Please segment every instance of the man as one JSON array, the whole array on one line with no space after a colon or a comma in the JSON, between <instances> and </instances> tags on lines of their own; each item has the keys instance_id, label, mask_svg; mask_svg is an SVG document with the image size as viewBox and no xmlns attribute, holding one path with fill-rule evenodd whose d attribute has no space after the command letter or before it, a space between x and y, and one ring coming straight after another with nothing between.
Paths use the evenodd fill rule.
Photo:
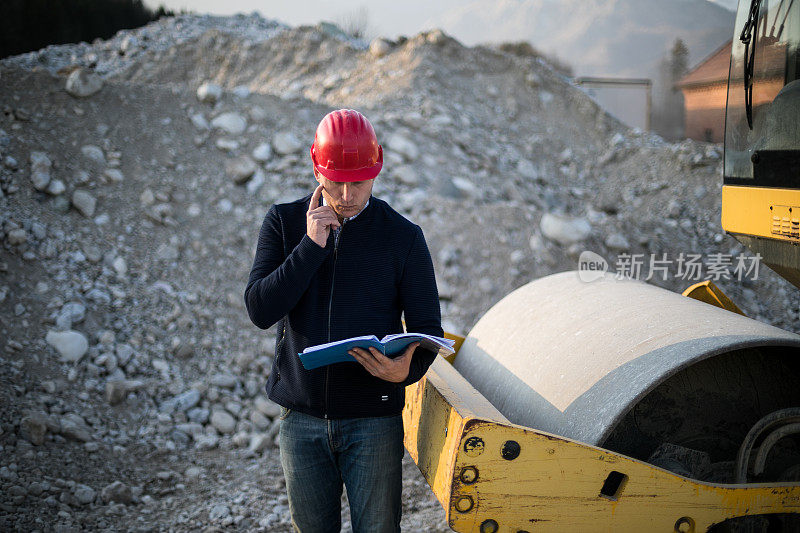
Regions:
<instances>
[{"instance_id":1,"label":"man","mask_svg":"<svg viewBox=\"0 0 800 533\"><path fill-rule=\"evenodd\" d=\"M354 533L399 532L401 505L402 416L405 386L420 380L436 355L412 343L402 355L391 360L375 349L350 351L357 362L339 363L312 370L304 370L297 355L306 347L362 335L382 336L402 332L401 314L409 331L442 336L439 302L431 258L421 229L393 210L387 203L371 195L374 180L382 168L383 155L372 125L362 114L348 109L330 112L319 124L310 153L318 185L312 194L291 203L274 205L267 214L260 231L256 254L245 293L246 308L253 323L263 329L279 323L273 368L266 385L269 398L281 405L280 448L294 530L314 533L340 530L342 482L346 488Z\"/></svg>"}]
</instances>

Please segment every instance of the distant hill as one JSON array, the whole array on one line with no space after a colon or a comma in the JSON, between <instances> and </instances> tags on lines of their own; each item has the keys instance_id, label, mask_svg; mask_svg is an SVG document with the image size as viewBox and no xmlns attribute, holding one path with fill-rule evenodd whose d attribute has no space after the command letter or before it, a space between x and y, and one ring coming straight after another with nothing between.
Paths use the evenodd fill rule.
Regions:
<instances>
[{"instance_id":1,"label":"distant hill","mask_svg":"<svg viewBox=\"0 0 800 533\"><path fill-rule=\"evenodd\" d=\"M544 53L560 58L572 66L576 75L644 77L653 77L658 62L668 51L676 38L681 38L690 50L689 64L693 65L732 37L734 12L706 0L499 0L495 2L470 1L428 20L424 26L441 28L466 44L507 41L527 40Z\"/></svg>"}]
</instances>

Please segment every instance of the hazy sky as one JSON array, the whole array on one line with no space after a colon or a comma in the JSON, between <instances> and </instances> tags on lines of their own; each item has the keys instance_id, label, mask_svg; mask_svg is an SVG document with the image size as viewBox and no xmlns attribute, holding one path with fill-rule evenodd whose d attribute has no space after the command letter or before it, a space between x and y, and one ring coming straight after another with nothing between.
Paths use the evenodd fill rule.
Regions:
<instances>
[{"instance_id":1,"label":"hazy sky","mask_svg":"<svg viewBox=\"0 0 800 533\"><path fill-rule=\"evenodd\" d=\"M366 10L369 35L393 38L399 35L413 35L423 30L431 29L428 21L437 15L463 3L463 0L372 0L368 2L361 0L209 0L145 0L145 4L155 8L161 4L176 11L186 8L198 13L229 14L259 12L266 18L276 19L294 26L301 24L315 24L322 20L341 22L344 18L351 17L357 12ZM735 10L738 0L714 0L718 4Z\"/></svg>"},{"instance_id":2,"label":"hazy sky","mask_svg":"<svg viewBox=\"0 0 800 533\"><path fill-rule=\"evenodd\" d=\"M412 35L429 28L425 26L426 21L433 16L461 4L460 0L404 0L400 1L372 0L368 2L361 0L296 0L292 1L280 0L145 0L145 4L155 8L161 4L176 11L185 8L198 13L229 14L258 12L266 18L277 19L290 25L315 24L322 20L338 22L359 12L367 12L368 33L372 36L386 36L392 38L398 35Z\"/></svg>"}]
</instances>

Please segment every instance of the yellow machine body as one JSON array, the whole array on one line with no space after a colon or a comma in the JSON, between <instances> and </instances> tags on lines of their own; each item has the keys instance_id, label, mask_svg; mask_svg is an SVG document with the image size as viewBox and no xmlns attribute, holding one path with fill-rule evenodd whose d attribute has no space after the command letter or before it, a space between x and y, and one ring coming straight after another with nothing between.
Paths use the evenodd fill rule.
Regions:
<instances>
[{"instance_id":1,"label":"yellow machine body","mask_svg":"<svg viewBox=\"0 0 800 533\"><path fill-rule=\"evenodd\" d=\"M753 253L759 255L764 263L796 286L800 287L800 189L792 189L736 185L724 185L722 191L722 228L750 248Z\"/></svg>"},{"instance_id":2,"label":"yellow machine body","mask_svg":"<svg viewBox=\"0 0 800 533\"><path fill-rule=\"evenodd\" d=\"M710 280L707 280L702 282L696 283L684 290L683 295L723 309L743 315L745 314L741 309Z\"/></svg>"},{"instance_id":3,"label":"yellow machine body","mask_svg":"<svg viewBox=\"0 0 800 533\"><path fill-rule=\"evenodd\" d=\"M800 512L800 485L786 483L739 485L710 484L684 478L646 463L566 438L511 423L501 414L448 363L440 357L421 381L407 388L404 415L405 445L444 508L451 529L461 532L669 531L682 532L704 531L711 525L736 516L770 513Z\"/></svg>"},{"instance_id":4,"label":"yellow machine body","mask_svg":"<svg viewBox=\"0 0 800 533\"><path fill-rule=\"evenodd\" d=\"M789 244L800 244L800 189L789 189L725 185L722 191L722 226L725 231L734 234L777 240Z\"/></svg>"},{"instance_id":5,"label":"yellow machine body","mask_svg":"<svg viewBox=\"0 0 800 533\"><path fill-rule=\"evenodd\" d=\"M731 302L709 283L695 288L721 299L713 306L644 283L607 276L584 283L575 271L544 277L517 289L492 307L464 338L455 336L459 347L453 362L438 357L422 381L407 388L404 415L405 445L444 508L451 528L459 532L608 531L702 531L729 518L777 513L800 513L800 486L796 483L756 483L710 482L675 473L648 462L647 442L658 436L673 445L691 447L713 455L728 442L741 443L748 429L767 413L800 404L796 381L800 373L800 336L760 323L730 309ZM654 418L655 434L637 434L630 417ZM697 443L697 434L714 433L720 440ZM740 389L741 383L759 390L746 393ZM672 403L675 417L659 404ZM677 428L666 436L661 426ZM736 449L725 453L724 460L736 455Z\"/></svg>"}]
</instances>

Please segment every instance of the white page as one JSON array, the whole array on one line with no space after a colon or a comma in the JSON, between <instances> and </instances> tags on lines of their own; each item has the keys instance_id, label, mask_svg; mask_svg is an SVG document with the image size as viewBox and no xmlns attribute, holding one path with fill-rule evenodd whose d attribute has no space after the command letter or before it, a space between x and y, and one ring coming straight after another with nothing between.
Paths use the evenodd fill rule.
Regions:
<instances>
[{"instance_id":1,"label":"white page","mask_svg":"<svg viewBox=\"0 0 800 533\"><path fill-rule=\"evenodd\" d=\"M376 336L372 335L367 335L369 336L364 336L345 339L324 344L317 345L305 348L302 353L309 353L324 349L333 346L354 340L357 341L365 340L363 341L373 340L377 342L381 342Z\"/></svg>"}]
</instances>

